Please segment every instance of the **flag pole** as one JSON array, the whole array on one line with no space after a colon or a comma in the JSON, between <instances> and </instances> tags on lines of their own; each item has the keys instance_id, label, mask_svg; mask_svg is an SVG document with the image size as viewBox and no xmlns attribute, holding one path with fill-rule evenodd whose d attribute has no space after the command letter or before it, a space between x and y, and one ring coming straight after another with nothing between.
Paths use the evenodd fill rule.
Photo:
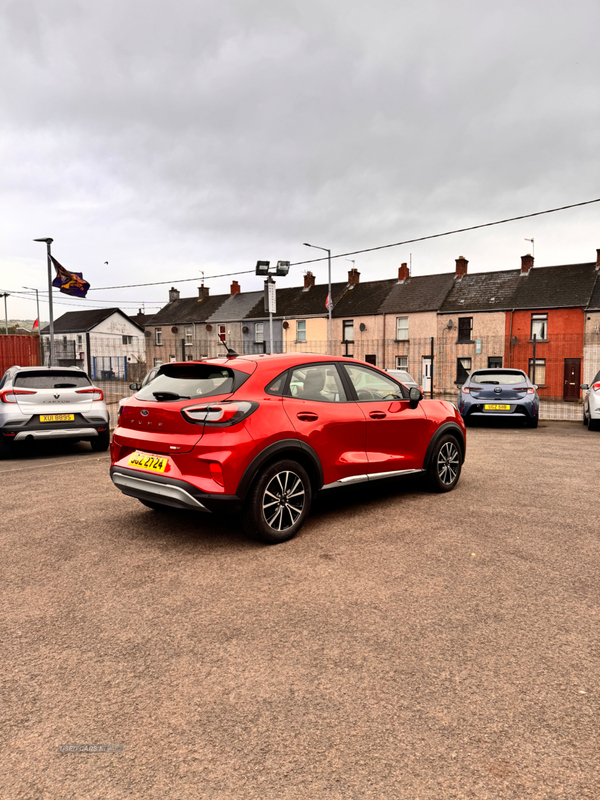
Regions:
<instances>
[{"instance_id":1,"label":"flag pole","mask_svg":"<svg viewBox=\"0 0 600 800\"><path fill-rule=\"evenodd\" d=\"M54 356L54 335L53 312L52 287L52 272L51 249L52 238L43 238L41 239L34 239L34 241L45 242L47 247L48 286L49 304L49 329L50 337L49 360L48 366L53 366Z\"/></svg>"}]
</instances>

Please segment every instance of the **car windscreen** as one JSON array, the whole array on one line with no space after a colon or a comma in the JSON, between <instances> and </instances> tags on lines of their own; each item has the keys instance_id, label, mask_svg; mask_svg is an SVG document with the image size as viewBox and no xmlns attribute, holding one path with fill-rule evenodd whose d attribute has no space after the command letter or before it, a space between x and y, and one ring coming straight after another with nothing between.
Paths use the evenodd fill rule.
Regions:
<instances>
[{"instance_id":1,"label":"car windscreen","mask_svg":"<svg viewBox=\"0 0 600 800\"><path fill-rule=\"evenodd\" d=\"M470 374L470 384L477 384L482 385L486 384L499 385L511 385L527 383L528 379L524 373L512 371L498 372L491 372L481 371Z\"/></svg>"},{"instance_id":2,"label":"car windscreen","mask_svg":"<svg viewBox=\"0 0 600 800\"><path fill-rule=\"evenodd\" d=\"M163 365L156 377L138 392L136 396L139 400L158 401L173 401L181 399L199 399L212 396L232 393L248 376L225 367L201 364L191 365Z\"/></svg>"},{"instance_id":3,"label":"car windscreen","mask_svg":"<svg viewBox=\"0 0 600 800\"><path fill-rule=\"evenodd\" d=\"M91 385L89 378L84 372L74 372L63 370L49 370L47 371L36 371L19 373L15 376L14 383L15 388L32 389L38 390L45 389L58 389L86 387Z\"/></svg>"}]
</instances>

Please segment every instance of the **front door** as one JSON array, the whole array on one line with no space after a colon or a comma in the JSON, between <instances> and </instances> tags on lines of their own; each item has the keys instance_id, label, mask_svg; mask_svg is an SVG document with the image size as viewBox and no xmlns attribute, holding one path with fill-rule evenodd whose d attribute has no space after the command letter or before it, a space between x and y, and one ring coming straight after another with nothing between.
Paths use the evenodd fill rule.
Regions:
<instances>
[{"instance_id":1,"label":"front door","mask_svg":"<svg viewBox=\"0 0 600 800\"><path fill-rule=\"evenodd\" d=\"M577 358L564 359L564 378L563 399L566 401L578 401L580 396L580 381L581 359Z\"/></svg>"},{"instance_id":2,"label":"front door","mask_svg":"<svg viewBox=\"0 0 600 800\"><path fill-rule=\"evenodd\" d=\"M421 385L424 393L430 392L431 386L431 370L432 364L431 357L422 357L422 380Z\"/></svg>"},{"instance_id":3,"label":"front door","mask_svg":"<svg viewBox=\"0 0 600 800\"><path fill-rule=\"evenodd\" d=\"M372 474L417 469L422 467L426 448L429 441L428 431L430 426L421 403L414 409L410 407L406 390L386 375L361 365L344 364L343 368L348 376L357 398L357 405L362 409L366 422L366 451L369 464L368 474Z\"/></svg>"}]
</instances>

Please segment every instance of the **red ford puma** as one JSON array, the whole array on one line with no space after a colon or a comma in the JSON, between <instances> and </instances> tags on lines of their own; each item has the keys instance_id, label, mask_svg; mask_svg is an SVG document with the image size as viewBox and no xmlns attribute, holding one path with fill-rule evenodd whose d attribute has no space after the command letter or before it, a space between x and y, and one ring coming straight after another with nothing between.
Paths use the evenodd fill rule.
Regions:
<instances>
[{"instance_id":1,"label":"red ford puma","mask_svg":"<svg viewBox=\"0 0 600 800\"><path fill-rule=\"evenodd\" d=\"M420 388L409 389L378 368L348 358L297 354L236 356L162 365L155 379L122 404L111 447L111 479L123 493L136 498L152 509L182 508L208 512L241 511L247 533L267 543L279 543L292 538L303 524L315 492L339 486L424 472L433 490L446 492L457 486L466 448L465 425L453 404L442 400L424 400Z\"/></svg>"}]
</instances>

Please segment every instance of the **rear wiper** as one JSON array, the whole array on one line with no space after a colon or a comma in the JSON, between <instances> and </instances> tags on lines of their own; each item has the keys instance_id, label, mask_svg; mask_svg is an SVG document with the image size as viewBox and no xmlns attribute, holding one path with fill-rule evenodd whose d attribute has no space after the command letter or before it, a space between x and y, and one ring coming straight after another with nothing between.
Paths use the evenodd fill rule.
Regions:
<instances>
[{"instance_id":1,"label":"rear wiper","mask_svg":"<svg viewBox=\"0 0 600 800\"><path fill-rule=\"evenodd\" d=\"M54 388L62 389L67 388L73 388L77 386L77 384L69 383L58 383L54 385Z\"/></svg>"},{"instance_id":2,"label":"rear wiper","mask_svg":"<svg viewBox=\"0 0 600 800\"><path fill-rule=\"evenodd\" d=\"M174 400L185 399L192 399L187 396L182 396L174 392L164 391L158 391L152 393L154 397L158 400L163 399L170 399Z\"/></svg>"}]
</instances>

